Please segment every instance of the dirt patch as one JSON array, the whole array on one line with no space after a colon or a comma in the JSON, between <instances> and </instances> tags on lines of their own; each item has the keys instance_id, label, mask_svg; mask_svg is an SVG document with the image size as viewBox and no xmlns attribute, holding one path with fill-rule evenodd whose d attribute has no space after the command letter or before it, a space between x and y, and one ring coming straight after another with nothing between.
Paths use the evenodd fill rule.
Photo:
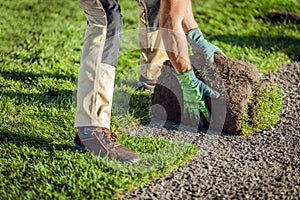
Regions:
<instances>
[{"instance_id":1,"label":"dirt patch","mask_svg":"<svg viewBox=\"0 0 300 200\"><path fill-rule=\"evenodd\" d=\"M162 72L151 98L151 103L152 107L151 112L151 117L159 119L174 122L180 124L197 126L200 128L210 129L227 133L236 134L242 134L242 122L244 113L247 112L250 116L250 121L253 117L251 115L255 114L255 106L252 106L251 101L253 94L257 94L265 84L261 84L261 78L256 67L249 63L239 60L216 54L214 64L208 64L201 55L195 55L191 57L193 68L197 77L211 87L221 93L221 97L217 99L206 98L206 102L211 112L211 123L207 122L202 115L199 123L192 119L185 119L182 114L183 108L182 92L176 78L173 74L173 69L171 63L167 61L162 69Z\"/></svg>"},{"instance_id":2,"label":"dirt patch","mask_svg":"<svg viewBox=\"0 0 300 200\"><path fill-rule=\"evenodd\" d=\"M272 12L267 15L267 19L273 23L277 22L281 22L288 21L294 23L300 24L300 15L295 14L291 13L284 12L278 11L274 12Z\"/></svg>"}]
</instances>

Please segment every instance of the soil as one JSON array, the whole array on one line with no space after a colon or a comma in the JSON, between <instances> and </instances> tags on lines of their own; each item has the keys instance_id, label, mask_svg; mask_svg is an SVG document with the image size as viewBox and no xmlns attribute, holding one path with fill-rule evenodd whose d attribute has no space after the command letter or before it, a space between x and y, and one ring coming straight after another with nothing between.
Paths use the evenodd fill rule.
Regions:
<instances>
[{"instance_id":1,"label":"soil","mask_svg":"<svg viewBox=\"0 0 300 200\"><path fill-rule=\"evenodd\" d=\"M267 19L271 21L273 23L277 22L281 22L288 21L293 23L300 24L300 15L295 14L291 13L281 12L282 11L278 11L276 12L272 12L267 15Z\"/></svg>"},{"instance_id":2,"label":"soil","mask_svg":"<svg viewBox=\"0 0 300 200\"><path fill-rule=\"evenodd\" d=\"M209 124L201 114L200 122L196 122L194 119L188 118L184 118L182 114L183 108L182 92L176 78L173 74L174 69L169 61L165 62L165 65L162 69L162 73L158 80L158 82L152 95L152 104L151 115L154 119L158 119L173 122L179 125L192 125L201 129L201 128L233 134L241 134L242 130L242 119L244 112L247 112L251 109L250 113L255 114L254 106L248 104L248 103L253 94L257 94L265 84L260 83L262 80L256 67L249 63L239 60L227 57L219 54L215 54L214 64L208 64L205 60L202 54L195 54L190 58L196 75L196 77L221 94L221 97L217 99L206 98L206 102L211 112L211 119Z\"/></svg>"}]
</instances>

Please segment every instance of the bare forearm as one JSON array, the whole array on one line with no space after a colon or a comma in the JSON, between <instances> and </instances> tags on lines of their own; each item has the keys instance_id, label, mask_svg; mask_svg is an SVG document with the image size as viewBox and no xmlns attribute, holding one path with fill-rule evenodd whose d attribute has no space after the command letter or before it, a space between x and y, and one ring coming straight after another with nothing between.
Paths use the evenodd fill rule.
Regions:
<instances>
[{"instance_id":1,"label":"bare forearm","mask_svg":"<svg viewBox=\"0 0 300 200\"><path fill-rule=\"evenodd\" d=\"M190 30L198 27L198 25L196 21L195 20L192 9L192 4L190 0L188 2L188 4L185 16L182 22L183 30L184 28L184 33L187 34Z\"/></svg>"},{"instance_id":2,"label":"bare forearm","mask_svg":"<svg viewBox=\"0 0 300 200\"><path fill-rule=\"evenodd\" d=\"M180 33L174 32L173 30L167 29L161 29L161 31L164 43L165 49L166 47L167 54L171 62L175 69L178 73L182 73L188 71L191 67L190 61L188 55L188 47L185 35Z\"/></svg>"},{"instance_id":3,"label":"bare forearm","mask_svg":"<svg viewBox=\"0 0 300 200\"><path fill-rule=\"evenodd\" d=\"M160 28L164 44L169 58L176 71L179 73L185 72L191 69L191 65L188 54L188 46L184 30L182 24L184 18L186 13L187 7L186 1L178 0L161 0Z\"/></svg>"}]
</instances>

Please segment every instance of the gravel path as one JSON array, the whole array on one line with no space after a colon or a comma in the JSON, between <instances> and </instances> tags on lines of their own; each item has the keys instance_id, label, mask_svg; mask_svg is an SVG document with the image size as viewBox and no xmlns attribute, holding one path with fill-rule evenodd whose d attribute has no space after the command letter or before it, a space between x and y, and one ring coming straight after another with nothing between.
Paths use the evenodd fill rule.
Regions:
<instances>
[{"instance_id":1,"label":"gravel path","mask_svg":"<svg viewBox=\"0 0 300 200\"><path fill-rule=\"evenodd\" d=\"M295 62L282 67L279 72L269 75L282 85L284 102L281 121L277 124L264 131L248 136L229 136L214 134L209 134L193 133L187 130L174 131L160 128L158 124L154 124L150 126L138 128L139 133L143 134L159 133L158 136L194 143L200 150L200 155L191 160L183 167L171 172L163 178L155 180L146 187L138 188L130 193L119 197L122 199L258 199L299 199L300 193L300 85L300 62Z\"/></svg>"}]
</instances>

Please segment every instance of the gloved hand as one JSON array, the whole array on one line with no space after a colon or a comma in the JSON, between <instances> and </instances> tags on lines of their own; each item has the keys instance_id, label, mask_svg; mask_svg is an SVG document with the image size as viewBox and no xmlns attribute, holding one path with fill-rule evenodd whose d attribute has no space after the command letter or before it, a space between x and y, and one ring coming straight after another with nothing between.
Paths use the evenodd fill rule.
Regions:
<instances>
[{"instance_id":1,"label":"gloved hand","mask_svg":"<svg viewBox=\"0 0 300 200\"><path fill-rule=\"evenodd\" d=\"M195 43L199 45L203 51L205 55L207 60L209 63L213 63L214 61L214 53L219 53L223 55L225 54L216 46L210 43L206 40L205 40L203 35L200 29L198 28L193 28L195 29L191 29L187 34L188 41L189 41L192 46L193 53L195 53Z\"/></svg>"},{"instance_id":2,"label":"gloved hand","mask_svg":"<svg viewBox=\"0 0 300 200\"><path fill-rule=\"evenodd\" d=\"M183 92L184 113L183 113L185 118L190 119L195 119L198 123L200 119L200 115L199 110L200 110L208 122L210 122L210 112L207 107L205 103L205 96L214 97L212 98L217 98L221 95L219 93L215 91L210 88L196 77L192 68L190 70L182 74L175 74L175 75L178 80L180 85Z\"/></svg>"}]
</instances>

